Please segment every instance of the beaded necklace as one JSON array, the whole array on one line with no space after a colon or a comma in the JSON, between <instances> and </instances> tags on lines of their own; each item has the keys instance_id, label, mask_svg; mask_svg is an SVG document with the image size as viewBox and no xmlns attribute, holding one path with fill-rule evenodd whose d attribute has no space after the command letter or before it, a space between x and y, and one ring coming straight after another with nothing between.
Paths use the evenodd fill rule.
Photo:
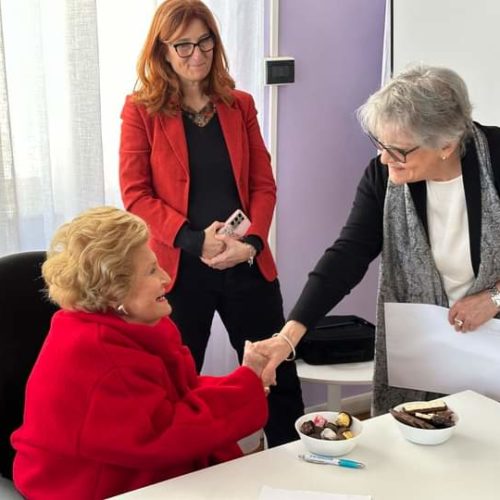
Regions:
<instances>
[{"instance_id":1,"label":"beaded necklace","mask_svg":"<svg viewBox=\"0 0 500 500\"><path fill-rule=\"evenodd\" d=\"M182 112L196 125L200 127L205 127L216 113L216 109L212 101L209 101L200 111L196 111L185 104L181 106Z\"/></svg>"}]
</instances>

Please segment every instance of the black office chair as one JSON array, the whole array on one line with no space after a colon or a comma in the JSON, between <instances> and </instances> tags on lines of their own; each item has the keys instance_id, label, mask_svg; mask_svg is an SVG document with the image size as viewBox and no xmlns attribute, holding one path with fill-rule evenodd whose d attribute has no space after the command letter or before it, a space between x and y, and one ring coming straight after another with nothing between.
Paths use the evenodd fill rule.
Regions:
<instances>
[{"instance_id":1,"label":"black office chair","mask_svg":"<svg viewBox=\"0 0 500 500\"><path fill-rule=\"evenodd\" d=\"M43 292L44 282L41 276L41 266L46 257L45 251L34 251L0 257L0 474L7 478L12 479L12 466L14 451L10 444L10 434L21 425L23 417L25 390L25 385L49 328L51 319L58 307L48 301Z\"/></svg>"}]
</instances>

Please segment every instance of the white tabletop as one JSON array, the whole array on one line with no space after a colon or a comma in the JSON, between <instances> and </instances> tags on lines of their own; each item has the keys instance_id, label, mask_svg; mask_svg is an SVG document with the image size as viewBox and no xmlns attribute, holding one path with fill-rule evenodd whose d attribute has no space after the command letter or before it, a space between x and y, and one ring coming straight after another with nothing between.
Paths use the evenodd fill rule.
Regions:
<instances>
[{"instance_id":1,"label":"white tabletop","mask_svg":"<svg viewBox=\"0 0 500 500\"><path fill-rule=\"evenodd\" d=\"M456 431L449 441L437 446L423 446L410 443L403 438L390 414L364 421L363 433L358 445L348 456L366 463L366 468L360 470L306 463L299 460L296 455L304 451L301 441L297 441L222 464L116 497L125 500L147 499L152 500L170 498L190 500L257 500L263 484L275 488L372 495L374 500L498 500L500 496L500 430L500 404L473 391L466 391L445 398L460 418Z\"/></svg>"},{"instance_id":2,"label":"white tabletop","mask_svg":"<svg viewBox=\"0 0 500 500\"><path fill-rule=\"evenodd\" d=\"M301 380L313 382L322 382L330 384L349 385L363 385L372 383L374 367L374 361L361 362L355 363L334 364L322 365L310 365L301 360L296 361L298 375Z\"/></svg>"}]
</instances>

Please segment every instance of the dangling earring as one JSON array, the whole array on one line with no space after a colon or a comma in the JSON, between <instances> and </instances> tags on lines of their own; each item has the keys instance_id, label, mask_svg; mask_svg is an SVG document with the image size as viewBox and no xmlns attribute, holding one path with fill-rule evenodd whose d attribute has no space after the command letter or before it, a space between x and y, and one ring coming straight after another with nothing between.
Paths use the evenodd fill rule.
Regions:
<instances>
[{"instance_id":1,"label":"dangling earring","mask_svg":"<svg viewBox=\"0 0 500 500\"><path fill-rule=\"evenodd\" d=\"M126 310L124 305L123 304L119 304L116 310L119 315L123 316L127 316L128 314L127 310Z\"/></svg>"}]
</instances>

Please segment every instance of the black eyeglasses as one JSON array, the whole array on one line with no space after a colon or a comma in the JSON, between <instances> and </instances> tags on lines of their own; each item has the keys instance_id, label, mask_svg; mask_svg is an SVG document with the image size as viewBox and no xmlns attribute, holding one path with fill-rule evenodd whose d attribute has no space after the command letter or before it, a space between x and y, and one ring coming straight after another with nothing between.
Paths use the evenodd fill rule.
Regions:
<instances>
[{"instance_id":1,"label":"black eyeglasses","mask_svg":"<svg viewBox=\"0 0 500 500\"><path fill-rule=\"evenodd\" d=\"M182 42L171 44L174 48L178 55L182 58L186 58L190 57L194 53L195 47L198 47L200 51L205 53L213 50L215 46L215 41L214 36L211 34L200 39L197 43L189 42Z\"/></svg>"},{"instance_id":2,"label":"black eyeglasses","mask_svg":"<svg viewBox=\"0 0 500 500\"><path fill-rule=\"evenodd\" d=\"M368 136L371 141L376 148L376 149L380 151L385 150L391 157L391 158L400 163L406 163L408 155L421 147L418 145L412 148L405 150L400 148L394 147L390 147L386 146L382 143L375 137L370 134Z\"/></svg>"}]
</instances>

